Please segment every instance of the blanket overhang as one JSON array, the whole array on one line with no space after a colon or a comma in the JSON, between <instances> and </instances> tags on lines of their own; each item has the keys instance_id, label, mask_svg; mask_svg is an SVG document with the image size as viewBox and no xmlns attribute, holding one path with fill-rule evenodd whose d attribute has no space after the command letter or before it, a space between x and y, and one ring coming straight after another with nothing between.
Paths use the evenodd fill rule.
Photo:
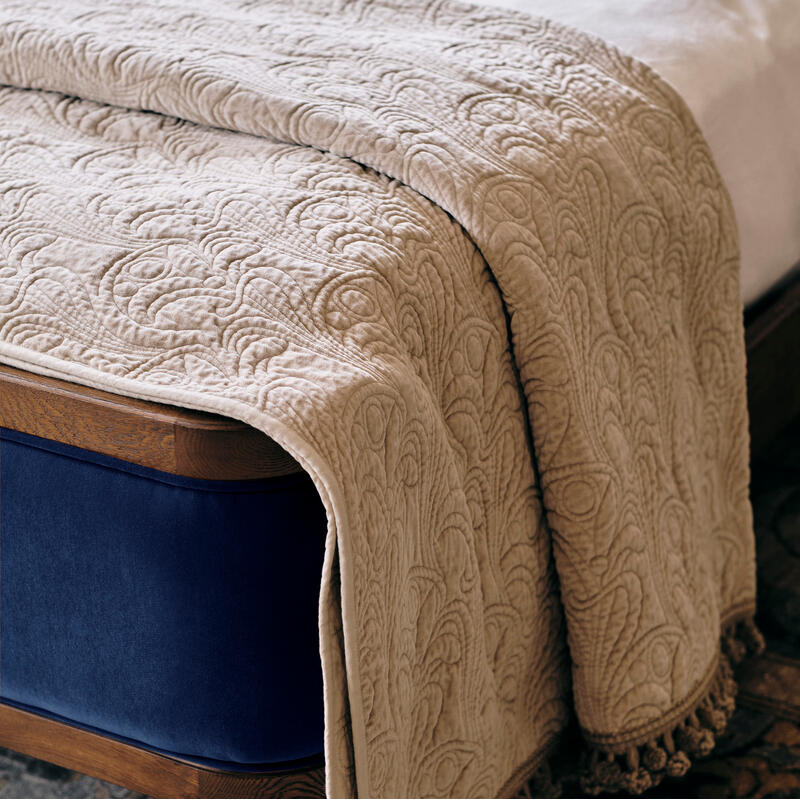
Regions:
<instances>
[{"instance_id":1,"label":"blanket overhang","mask_svg":"<svg viewBox=\"0 0 800 800\"><path fill-rule=\"evenodd\" d=\"M755 594L743 337L736 230L730 202L700 131L680 98L650 69L594 38L541 19L442 0L174 0L164 2L6 0L0 8L0 268L0 358L10 363L121 393L224 413L255 425L287 448L313 476L328 511L329 528L320 606L329 793L368 796L492 796L515 791L537 766L575 711L588 747L585 787L641 791L665 774L682 774L693 755L707 753L732 712L734 688L727 660L759 645L751 623Z\"/></svg>"}]
</instances>

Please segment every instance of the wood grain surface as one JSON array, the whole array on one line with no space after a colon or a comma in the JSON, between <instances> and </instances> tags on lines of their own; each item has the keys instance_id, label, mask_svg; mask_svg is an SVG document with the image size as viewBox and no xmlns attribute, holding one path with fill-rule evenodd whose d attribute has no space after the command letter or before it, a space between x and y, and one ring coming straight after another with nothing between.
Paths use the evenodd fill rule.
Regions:
<instances>
[{"instance_id":1,"label":"wood grain surface","mask_svg":"<svg viewBox=\"0 0 800 800\"><path fill-rule=\"evenodd\" d=\"M313 798L325 796L324 765L320 761L301 768L259 773L240 773L217 770L162 755L0 703L0 745L25 754L126 787L153 797L219 798L234 797L302 797Z\"/></svg>"},{"instance_id":2,"label":"wood grain surface","mask_svg":"<svg viewBox=\"0 0 800 800\"><path fill-rule=\"evenodd\" d=\"M0 365L0 426L93 451L152 468L192 478L215 480L251 480L288 475L302 471L301 467L276 443L259 431L238 421L219 416L124 397Z\"/></svg>"}]
</instances>

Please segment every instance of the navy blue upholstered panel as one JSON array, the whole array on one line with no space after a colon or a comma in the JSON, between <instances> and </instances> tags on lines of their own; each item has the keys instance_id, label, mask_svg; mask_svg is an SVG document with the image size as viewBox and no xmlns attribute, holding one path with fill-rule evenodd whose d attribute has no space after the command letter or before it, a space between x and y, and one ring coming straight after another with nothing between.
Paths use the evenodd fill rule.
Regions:
<instances>
[{"instance_id":1,"label":"navy blue upholstered panel","mask_svg":"<svg viewBox=\"0 0 800 800\"><path fill-rule=\"evenodd\" d=\"M173 753L238 764L271 763L304 758L323 750L323 713L317 615L326 523L323 507L308 475L239 483L186 479L0 428L0 694L2 698Z\"/></svg>"}]
</instances>

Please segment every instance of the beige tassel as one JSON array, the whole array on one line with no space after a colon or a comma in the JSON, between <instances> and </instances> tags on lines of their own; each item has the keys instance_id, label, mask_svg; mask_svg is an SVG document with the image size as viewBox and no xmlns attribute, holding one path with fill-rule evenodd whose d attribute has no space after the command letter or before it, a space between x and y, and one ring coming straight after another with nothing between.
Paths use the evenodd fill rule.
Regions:
<instances>
[{"instance_id":1,"label":"beige tassel","mask_svg":"<svg viewBox=\"0 0 800 800\"><path fill-rule=\"evenodd\" d=\"M666 773L669 777L676 778L683 777L688 771L691 765L690 760L684 751L678 750L669 757L666 768Z\"/></svg>"},{"instance_id":2,"label":"beige tassel","mask_svg":"<svg viewBox=\"0 0 800 800\"><path fill-rule=\"evenodd\" d=\"M723 710L715 705L711 698L707 698L698 711L698 716L702 725L710 729L717 735L721 735L727 726L728 718Z\"/></svg>"},{"instance_id":3,"label":"beige tassel","mask_svg":"<svg viewBox=\"0 0 800 800\"><path fill-rule=\"evenodd\" d=\"M753 620L748 618L741 623L739 634L747 649L749 655L759 655L765 651L765 641L763 636L756 626Z\"/></svg>"},{"instance_id":4,"label":"beige tassel","mask_svg":"<svg viewBox=\"0 0 800 800\"><path fill-rule=\"evenodd\" d=\"M666 750L658 746L657 741L654 738L647 743L642 759L643 764L648 771L653 772L661 772L666 768L668 757Z\"/></svg>"},{"instance_id":5,"label":"beige tassel","mask_svg":"<svg viewBox=\"0 0 800 800\"><path fill-rule=\"evenodd\" d=\"M601 750L593 750L581 778L584 791L594 794L623 790L632 794L640 794L658 783L664 775L677 779L686 774L691 765L690 757L704 757L712 751L715 744L715 737L723 733L735 709L736 684L731 663L740 663L747 655L762 652L764 645L763 638L752 620L744 620L726 629L722 638L722 651L718 669L704 698L675 728L651 739L642 745L629 747L624 754L624 768L621 763L623 757L607 751L603 759Z\"/></svg>"}]
</instances>

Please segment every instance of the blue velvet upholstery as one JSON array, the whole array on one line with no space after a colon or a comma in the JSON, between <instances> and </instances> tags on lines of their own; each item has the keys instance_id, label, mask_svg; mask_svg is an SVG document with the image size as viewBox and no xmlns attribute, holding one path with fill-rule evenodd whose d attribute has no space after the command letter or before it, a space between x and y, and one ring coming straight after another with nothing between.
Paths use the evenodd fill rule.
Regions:
<instances>
[{"instance_id":1,"label":"blue velvet upholstery","mask_svg":"<svg viewBox=\"0 0 800 800\"><path fill-rule=\"evenodd\" d=\"M323 750L322 680L318 646L317 613L326 524L323 506L308 475L235 483L182 478L0 428L0 698L166 751L189 757L239 764L265 764L306 758Z\"/></svg>"}]
</instances>

